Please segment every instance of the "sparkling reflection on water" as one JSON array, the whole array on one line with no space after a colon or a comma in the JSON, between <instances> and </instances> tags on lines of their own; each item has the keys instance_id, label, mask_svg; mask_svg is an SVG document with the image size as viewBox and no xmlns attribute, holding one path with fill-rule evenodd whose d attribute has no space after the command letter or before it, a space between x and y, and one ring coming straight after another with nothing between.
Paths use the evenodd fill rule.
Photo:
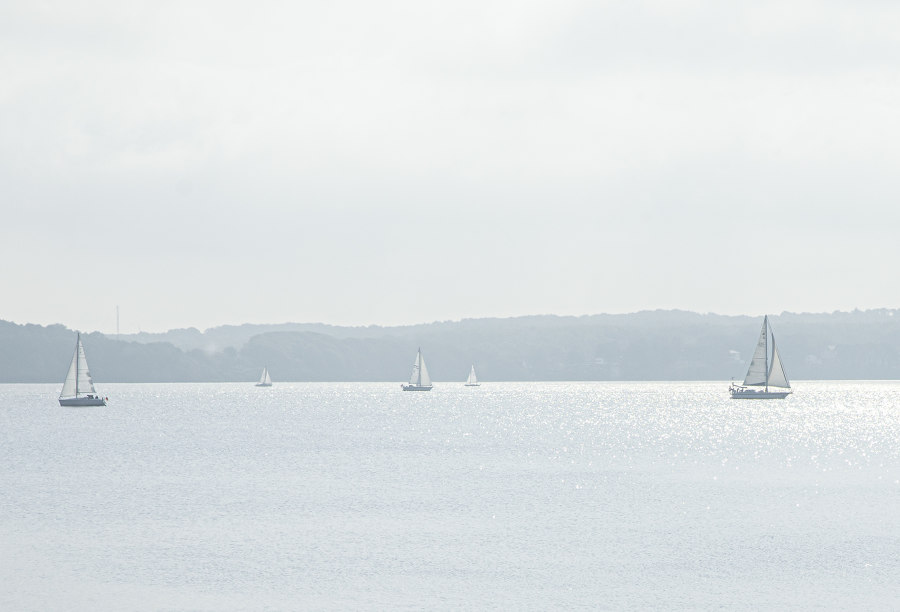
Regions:
<instances>
[{"instance_id":1,"label":"sparkling reflection on water","mask_svg":"<svg viewBox=\"0 0 900 612\"><path fill-rule=\"evenodd\" d=\"M62 409L54 404L59 385L0 385L0 609L32 610L65 609L531 608L585 606L614 609L737 607L900 607L900 382L801 382L785 401L729 400L726 383L487 383L477 388L439 382L431 393L402 393L398 384L280 384L263 390L250 384L101 385L111 400L109 408Z\"/></svg>"}]
</instances>

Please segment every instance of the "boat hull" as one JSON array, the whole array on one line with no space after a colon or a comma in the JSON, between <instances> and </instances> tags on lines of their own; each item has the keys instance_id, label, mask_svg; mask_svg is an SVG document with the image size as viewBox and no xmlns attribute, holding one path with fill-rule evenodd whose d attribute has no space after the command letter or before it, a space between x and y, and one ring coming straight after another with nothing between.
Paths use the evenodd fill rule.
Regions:
<instances>
[{"instance_id":1,"label":"boat hull","mask_svg":"<svg viewBox=\"0 0 900 612\"><path fill-rule=\"evenodd\" d=\"M401 386L403 391L431 391L433 387L432 385L424 386L420 385L404 384Z\"/></svg>"},{"instance_id":2,"label":"boat hull","mask_svg":"<svg viewBox=\"0 0 900 612\"><path fill-rule=\"evenodd\" d=\"M480 386L480 383L467 383L463 386L471 387L475 387Z\"/></svg>"},{"instance_id":3,"label":"boat hull","mask_svg":"<svg viewBox=\"0 0 900 612\"><path fill-rule=\"evenodd\" d=\"M256 383L256 385L254 386L261 387L271 387L272 385L272 383Z\"/></svg>"},{"instance_id":4,"label":"boat hull","mask_svg":"<svg viewBox=\"0 0 900 612\"><path fill-rule=\"evenodd\" d=\"M59 398L59 402L60 406L67 407L103 406L107 405L105 399L100 397L76 397L74 398Z\"/></svg>"},{"instance_id":5,"label":"boat hull","mask_svg":"<svg viewBox=\"0 0 900 612\"><path fill-rule=\"evenodd\" d=\"M792 393L790 391L770 391L758 390L760 391L746 389L741 390L731 389L731 399L783 399Z\"/></svg>"}]
</instances>

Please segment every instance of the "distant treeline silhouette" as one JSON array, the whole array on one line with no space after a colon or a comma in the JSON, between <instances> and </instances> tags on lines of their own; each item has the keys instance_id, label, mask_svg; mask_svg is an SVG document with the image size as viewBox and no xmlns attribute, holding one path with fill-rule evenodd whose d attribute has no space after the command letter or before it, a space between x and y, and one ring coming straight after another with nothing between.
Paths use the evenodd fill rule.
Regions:
<instances>
[{"instance_id":1,"label":"distant treeline silhouette","mask_svg":"<svg viewBox=\"0 0 900 612\"><path fill-rule=\"evenodd\" d=\"M319 324L248 325L219 327L204 331L181 329L159 334L122 335L119 339L96 332L82 335L95 382L185 382L256 381L264 364L276 382L301 381L404 381L408 376L418 347L422 347L433 381L464 381L473 362L482 381L599 380L742 380L758 335L763 317L731 316L674 311L647 311L629 314L570 317L547 315L500 319L488 318L395 327L342 327ZM894 379L900 377L900 311L883 309L822 314L788 313L770 317L788 376L792 379ZM0 321L0 383L62 382L72 354L76 333L60 325L41 326Z\"/></svg>"}]
</instances>

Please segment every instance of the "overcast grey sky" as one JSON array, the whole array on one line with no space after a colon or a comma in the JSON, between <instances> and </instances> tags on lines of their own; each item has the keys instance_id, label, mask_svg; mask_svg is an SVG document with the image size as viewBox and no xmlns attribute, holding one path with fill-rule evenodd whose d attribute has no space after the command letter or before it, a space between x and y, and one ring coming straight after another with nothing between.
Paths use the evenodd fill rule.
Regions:
<instances>
[{"instance_id":1,"label":"overcast grey sky","mask_svg":"<svg viewBox=\"0 0 900 612\"><path fill-rule=\"evenodd\" d=\"M900 6L887 2L551 1L337 2L5 2L0 5L0 255L3 259L0 319L113 332L118 304L123 333L248 322L320 321L337 324L401 324L470 317L618 312L669 307L734 315L900 306L895 267L900 258Z\"/></svg>"}]
</instances>

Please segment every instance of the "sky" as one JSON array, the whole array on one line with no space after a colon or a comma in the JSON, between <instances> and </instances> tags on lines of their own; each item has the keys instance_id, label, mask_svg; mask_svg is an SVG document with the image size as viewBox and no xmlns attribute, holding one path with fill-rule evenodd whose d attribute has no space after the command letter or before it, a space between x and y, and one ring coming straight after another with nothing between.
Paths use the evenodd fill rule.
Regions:
<instances>
[{"instance_id":1,"label":"sky","mask_svg":"<svg viewBox=\"0 0 900 612\"><path fill-rule=\"evenodd\" d=\"M525 1L335 1L321 2L0 2L0 319L85 330L115 333L118 307L121 333L246 323L322 322L340 325L386 325L535 314L579 315L673 308L732 315L900 307L895 268L900 253L900 6L884 1Z\"/></svg>"}]
</instances>

